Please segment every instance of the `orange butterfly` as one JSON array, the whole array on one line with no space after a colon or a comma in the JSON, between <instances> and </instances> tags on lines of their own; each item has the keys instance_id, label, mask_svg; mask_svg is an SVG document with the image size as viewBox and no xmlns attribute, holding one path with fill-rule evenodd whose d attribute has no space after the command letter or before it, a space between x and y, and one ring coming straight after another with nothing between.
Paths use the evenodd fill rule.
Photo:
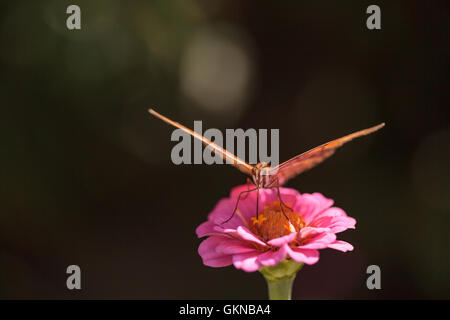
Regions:
<instances>
[{"instance_id":1,"label":"orange butterfly","mask_svg":"<svg viewBox=\"0 0 450 320\"><path fill-rule=\"evenodd\" d=\"M232 215L222 223L228 222L234 215L237 209L238 204L242 194L257 191L257 198L256 217L258 220L258 207L259 189L264 188L277 188L282 211L286 218L289 220L284 211L283 206L289 208L282 200L280 194L279 187L283 185L290 179L312 168L332 155L336 149L355 138L372 133L382 128L385 124L384 123L362 130L353 133L326 143L312 149L294 157L283 163L275 167L271 167L267 164L262 162L255 165L251 165L199 134L182 125L163 116L152 109L148 109L151 114L172 125L186 132L200 140L216 154L222 156L224 160L252 178L251 182L256 187L240 193L234 210Z\"/></svg>"}]
</instances>

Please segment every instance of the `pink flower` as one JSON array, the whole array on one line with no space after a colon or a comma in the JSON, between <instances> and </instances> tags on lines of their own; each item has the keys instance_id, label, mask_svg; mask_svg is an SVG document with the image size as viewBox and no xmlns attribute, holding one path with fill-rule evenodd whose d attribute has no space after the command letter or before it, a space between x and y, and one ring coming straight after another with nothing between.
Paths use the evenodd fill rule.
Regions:
<instances>
[{"instance_id":1,"label":"pink flower","mask_svg":"<svg viewBox=\"0 0 450 320\"><path fill-rule=\"evenodd\" d=\"M350 228L355 229L356 220L347 216L343 210L332 206L334 202L319 193L307 194L301 194L295 190L287 188L280 188L282 201L290 208L283 207L289 221L284 215L281 210L276 189L259 189L259 208L258 221L256 217L256 191L242 196L239 202L238 209L231 220L223 224L230 216L233 211L240 193L249 189L246 184L232 189L230 196L219 201L208 217L208 221L201 224L196 230L198 237L209 236L199 246L198 251L205 265L213 267L224 267L232 264L237 268L249 272L253 272L264 266L273 266L287 258L310 265L316 263L319 259L319 249L330 248L345 252L353 250L353 245L336 239L336 234Z\"/></svg>"}]
</instances>

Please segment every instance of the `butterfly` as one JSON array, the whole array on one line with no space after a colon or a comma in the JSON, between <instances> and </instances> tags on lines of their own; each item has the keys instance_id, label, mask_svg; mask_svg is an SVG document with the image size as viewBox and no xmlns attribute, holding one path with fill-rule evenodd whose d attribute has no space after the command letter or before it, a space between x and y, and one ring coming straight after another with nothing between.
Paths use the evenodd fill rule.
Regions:
<instances>
[{"instance_id":1,"label":"butterfly","mask_svg":"<svg viewBox=\"0 0 450 320\"><path fill-rule=\"evenodd\" d=\"M263 188L276 188L278 191L278 195L280 202L280 207L285 217L289 220L284 211L283 206L292 210L282 201L279 189L279 187L284 185L287 181L319 164L334 154L335 150L344 144L358 137L370 134L384 127L385 123L381 123L375 126L355 132L337 139L330 141L298 155L282 163L275 167L270 167L267 163L261 162L253 166L196 132L178 123L173 121L149 108L149 113L171 125L182 130L203 142L203 144L212 150L214 154L218 154L222 158L245 174L252 178L247 181L253 184L254 188L240 193L237 200L234 211L229 218L221 223L225 223L232 219L236 211L242 195L257 191L256 214L256 219L258 219L258 208L259 190Z\"/></svg>"}]
</instances>

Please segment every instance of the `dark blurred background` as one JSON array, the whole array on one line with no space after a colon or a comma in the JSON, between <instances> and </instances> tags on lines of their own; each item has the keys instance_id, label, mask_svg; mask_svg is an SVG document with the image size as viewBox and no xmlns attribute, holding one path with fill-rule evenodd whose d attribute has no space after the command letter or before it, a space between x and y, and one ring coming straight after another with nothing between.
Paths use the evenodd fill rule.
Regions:
<instances>
[{"instance_id":1,"label":"dark blurred background","mask_svg":"<svg viewBox=\"0 0 450 320\"><path fill-rule=\"evenodd\" d=\"M344 146L332 159L291 181L288 186L303 192L321 192L358 221L356 229L340 234L340 238L354 244L355 251L346 253L322 249L320 261L314 266L305 266L296 279L293 295L294 299L343 299L450 298L449 216L450 212L450 144L448 87L448 1L295 1L282 3L259 1L45 1L3 1L0 7L1 202L0 217L0 298L23 298L266 299L266 284L259 272L248 274L230 267L217 269L204 266L196 250L200 242L194 232L220 198L227 196L232 187L246 182L243 174L227 165L175 165L170 162L172 128L147 114L149 106L192 128L194 120L203 120L203 128L280 128L280 161L327 141L384 121L385 129ZM82 271L82 291L66 289L66 266L78 264ZM81 6L81 30L71 31L66 28L66 7L72 3ZM382 30L369 31L366 27L366 7L371 4L380 5ZM366 289L366 268L373 263L381 267L381 290Z\"/></svg>"}]
</instances>

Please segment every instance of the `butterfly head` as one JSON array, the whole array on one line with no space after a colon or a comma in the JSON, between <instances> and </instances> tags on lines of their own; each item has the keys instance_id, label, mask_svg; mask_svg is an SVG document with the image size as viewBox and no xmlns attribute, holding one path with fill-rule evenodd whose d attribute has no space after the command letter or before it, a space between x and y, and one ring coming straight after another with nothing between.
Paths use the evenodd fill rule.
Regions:
<instances>
[{"instance_id":1,"label":"butterfly head","mask_svg":"<svg viewBox=\"0 0 450 320\"><path fill-rule=\"evenodd\" d=\"M254 183L257 188L263 188L268 185L271 177L269 172L271 168L267 163L261 162L260 162L253 167L252 174L252 178Z\"/></svg>"}]
</instances>

